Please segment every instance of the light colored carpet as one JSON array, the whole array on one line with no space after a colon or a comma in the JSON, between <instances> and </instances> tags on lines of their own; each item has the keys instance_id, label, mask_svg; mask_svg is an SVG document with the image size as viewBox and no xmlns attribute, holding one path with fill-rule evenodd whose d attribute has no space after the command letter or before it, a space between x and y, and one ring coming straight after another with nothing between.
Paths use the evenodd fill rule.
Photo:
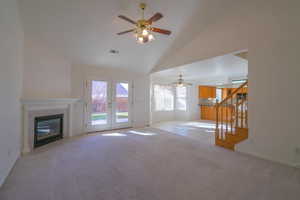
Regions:
<instances>
[{"instance_id":1,"label":"light colored carpet","mask_svg":"<svg viewBox=\"0 0 300 200\"><path fill-rule=\"evenodd\" d=\"M196 121L169 121L157 123L152 125L152 127L167 131L171 133L177 134L183 136L188 137L199 142L209 144L214 144L215 140L215 135L214 137L215 129L216 125L214 121L203 120L200 120Z\"/></svg>"},{"instance_id":2,"label":"light colored carpet","mask_svg":"<svg viewBox=\"0 0 300 200\"><path fill-rule=\"evenodd\" d=\"M40 148L33 153L21 158L4 185L0 190L0 200L7 200L128 200L238 200L282 200L299 199L300 193L300 174L299 170L271 162L232 152L210 145L198 142L188 137L178 135L152 128L147 128L132 131L126 130L103 134L94 134L57 142Z\"/></svg>"}]
</instances>

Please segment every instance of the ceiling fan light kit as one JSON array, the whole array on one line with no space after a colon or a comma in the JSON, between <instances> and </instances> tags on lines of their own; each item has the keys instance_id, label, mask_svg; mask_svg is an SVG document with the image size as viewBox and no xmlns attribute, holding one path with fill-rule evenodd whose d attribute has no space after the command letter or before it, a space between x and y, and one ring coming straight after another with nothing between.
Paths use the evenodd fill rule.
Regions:
<instances>
[{"instance_id":1,"label":"ceiling fan light kit","mask_svg":"<svg viewBox=\"0 0 300 200\"><path fill-rule=\"evenodd\" d=\"M192 83L185 82L183 78L183 76L184 75L180 74L178 79L177 82L172 83L173 86L178 87L183 87L192 86Z\"/></svg>"},{"instance_id":2,"label":"ceiling fan light kit","mask_svg":"<svg viewBox=\"0 0 300 200\"><path fill-rule=\"evenodd\" d=\"M146 20L144 16L144 12L146 8L146 4L141 2L140 7L142 11L142 17L141 19L136 21L132 20L126 16L120 15L118 17L136 26L134 27L136 28L125 31L118 33L118 35L122 35L127 33L134 32L134 35L137 41L142 44L152 41L155 39L153 32L159 33L161 34L170 35L172 31L152 27L153 22L160 20L163 16L161 13L157 13L150 18L151 19Z\"/></svg>"}]
</instances>

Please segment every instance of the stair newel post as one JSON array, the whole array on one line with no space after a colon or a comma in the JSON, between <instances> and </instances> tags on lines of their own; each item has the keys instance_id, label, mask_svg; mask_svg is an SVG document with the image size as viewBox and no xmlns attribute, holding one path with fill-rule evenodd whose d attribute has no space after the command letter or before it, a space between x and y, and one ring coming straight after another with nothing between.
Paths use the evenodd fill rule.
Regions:
<instances>
[{"instance_id":1,"label":"stair newel post","mask_svg":"<svg viewBox=\"0 0 300 200\"><path fill-rule=\"evenodd\" d=\"M224 102L227 103L225 105L226 119L225 120L226 126L225 137L227 133L228 135L228 101Z\"/></svg>"},{"instance_id":2,"label":"stair newel post","mask_svg":"<svg viewBox=\"0 0 300 200\"><path fill-rule=\"evenodd\" d=\"M233 99L231 96L230 101L230 114L231 112L230 119L230 128L232 135L233 133L233 108L234 110L233 103Z\"/></svg>"},{"instance_id":3,"label":"stair newel post","mask_svg":"<svg viewBox=\"0 0 300 200\"><path fill-rule=\"evenodd\" d=\"M219 105L218 107L219 103L217 99L216 102L216 133L215 137L216 139L219 138Z\"/></svg>"},{"instance_id":4,"label":"stair newel post","mask_svg":"<svg viewBox=\"0 0 300 200\"><path fill-rule=\"evenodd\" d=\"M245 125L247 129L248 127L248 95L246 95L246 100L245 104L246 108L245 113Z\"/></svg>"},{"instance_id":5,"label":"stair newel post","mask_svg":"<svg viewBox=\"0 0 300 200\"><path fill-rule=\"evenodd\" d=\"M238 97L236 94L236 103L235 114L236 120L235 118L236 125L236 129L238 127L239 113L238 109L238 105L239 101L238 102Z\"/></svg>"},{"instance_id":6,"label":"stair newel post","mask_svg":"<svg viewBox=\"0 0 300 200\"><path fill-rule=\"evenodd\" d=\"M244 126L244 103L245 103L242 98L241 109L241 128L245 127Z\"/></svg>"},{"instance_id":7,"label":"stair newel post","mask_svg":"<svg viewBox=\"0 0 300 200\"><path fill-rule=\"evenodd\" d=\"M221 136L222 141L224 139L223 130L223 105L222 104L218 106L220 106L220 116L221 114L220 119L221 117L220 122Z\"/></svg>"}]
</instances>

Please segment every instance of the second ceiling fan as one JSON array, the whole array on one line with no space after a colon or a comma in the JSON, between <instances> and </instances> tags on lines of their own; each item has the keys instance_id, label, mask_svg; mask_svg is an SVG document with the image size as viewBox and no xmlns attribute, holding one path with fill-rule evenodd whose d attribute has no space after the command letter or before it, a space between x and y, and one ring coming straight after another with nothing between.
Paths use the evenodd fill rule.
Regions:
<instances>
[{"instance_id":1,"label":"second ceiling fan","mask_svg":"<svg viewBox=\"0 0 300 200\"><path fill-rule=\"evenodd\" d=\"M135 27L135 28L125 31L118 33L118 35L122 35L127 33L134 32L135 35L138 42L142 43L146 43L150 41L154 40L154 36L153 36L152 32L154 32L166 35L170 35L171 33L171 31L154 27L152 26L154 22L155 22L161 19L164 16L160 13L157 13L150 18L151 19L146 20L144 16L144 12L146 8L146 4L141 2L140 7L142 11L142 18L136 21L132 20L129 18L123 15L119 15L118 17L136 26Z\"/></svg>"}]
</instances>

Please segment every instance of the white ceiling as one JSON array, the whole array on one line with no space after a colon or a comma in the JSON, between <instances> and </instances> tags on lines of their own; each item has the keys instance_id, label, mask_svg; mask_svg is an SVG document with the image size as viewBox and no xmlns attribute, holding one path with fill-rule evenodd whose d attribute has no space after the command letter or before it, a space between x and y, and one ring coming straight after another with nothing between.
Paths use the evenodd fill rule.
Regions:
<instances>
[{"instance_id":1,"label":"white ceiling","mask_svg":"<svg viewBox=\"0 0 300 200\"><path fill-rule=\"evenodd\" d=\"M193 24L188 23L193 21L193 16L201 10L203 11L208 2L220 2L220 0L144 0L148 5L146 12L146 17L150 17L157 12L161 12L165 17L156 23L155 26L171 30L174 33L170 36L155 35L156 39L154 42L143 45L137 44L132 34L117 36L116 33L132 28L132 25L118 18L119 13L125 15L133 19L137 19L141 16L138 8L139 0L20 0L21 13L23 21L26 39L43 41L51 48L62 54L73 63L87 64L110 67L122 68L135 71L144 72L148 72L153 68L163 55L166 55L170 48L175 46L175 38L181 37L181 41L185 41L184 38L192 37L192 33L197 31L191 29L187 29L187 25L193 28ZM119 54L113 55L108 52L112 49L119 50Z\"/></svg>"},{"instance_id":2,"label":"white ceiling","mask_svg":"<svg viewBox=\"0 0 300 200\"><path fill-rule=\"evenodd\" d=\"M235 55L230 54L226 55L217 57L210 59L205 60L174 68L158 72L152 74L152 78L155 80L174 81L177 79L179 74L183 75L184 80L190 81L194 81L208 84L209 85L226 84L231 78L235 79L236 78L242 78L247 77L248 73L248 61Z\"/></svg>"}]
</instances>

